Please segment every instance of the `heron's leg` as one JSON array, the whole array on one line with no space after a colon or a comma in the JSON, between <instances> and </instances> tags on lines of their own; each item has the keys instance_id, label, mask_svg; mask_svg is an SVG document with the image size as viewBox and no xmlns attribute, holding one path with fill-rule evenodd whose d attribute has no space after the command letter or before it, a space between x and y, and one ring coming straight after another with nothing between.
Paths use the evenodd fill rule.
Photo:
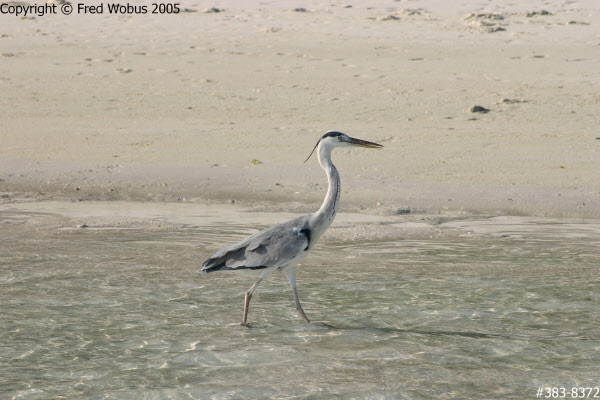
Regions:
<instances>
[{"instance_id":1,"label":"heron's leg","mask_svg":"<svg viewBox=\"0 0 600 400\"><path fill-rule=\"evenodd\" d=\"M296 268L295 266L291 268L284 270L286 276L292 287L294 295L296 305L296 309L298 313L299 313L306 323L310 323L301 306L298 295L296 285Z\"/></svg>"},{"instance_id":2,"label":"heron's leg","mask_svg":"<svg viewBox=\"0 0 600 400\"><path fill-rule=\"evenodd\" d=\"M245 299L243 317L242 325L247 327L247 320L249 308L249 304L253 293L256 288L260 283L262 280L262 275L252 286L246 293L245 295Z\"/></svg>"},{"instance_id":3,"label":"heron's leg","mask_svg":"<svg viewBox=\"0 0 600 400\"><path fill-rule=\"evenodd\" d=\"M247 320L249 308L249 304L252 297L252 295L254 291L260 283L266 276L270 274L271 270L272 269L268 269L264 271L263 272L259 278L246 293L245 298L243 318L242 326L247 326Z\"/></svg>"}]
</instances>

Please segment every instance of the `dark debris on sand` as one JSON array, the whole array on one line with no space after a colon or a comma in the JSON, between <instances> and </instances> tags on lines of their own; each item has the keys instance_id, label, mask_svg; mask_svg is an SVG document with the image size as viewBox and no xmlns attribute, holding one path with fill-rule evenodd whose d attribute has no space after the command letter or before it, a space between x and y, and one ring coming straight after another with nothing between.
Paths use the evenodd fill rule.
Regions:
<instances>
[{"instance_id":1,"label":"dark debris on sand","mask_svg":"<svg viewBox=\"0 0 600 400\"><path fill-rule=\"evenodd\" d=\"M490 110L484 107L477 105L475 105L471 107L470 111L473 113L488 113Z\"/></svg>"}]
</instances>

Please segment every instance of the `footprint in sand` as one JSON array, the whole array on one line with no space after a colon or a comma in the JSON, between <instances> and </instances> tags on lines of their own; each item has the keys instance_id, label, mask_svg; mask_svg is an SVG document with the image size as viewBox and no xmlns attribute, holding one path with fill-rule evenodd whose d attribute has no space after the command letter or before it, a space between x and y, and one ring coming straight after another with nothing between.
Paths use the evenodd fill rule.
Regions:
<instances>
[{"instance_id":1,"label":"footprint in sand","mask_svg":"<svg viewBox=\"0 0 600 400\"><path fill-rule=\"evenodd\" d=\"M506 31L506 28L499 26L502 24L507 27L507 24L502 22L505 20L505 16L503 14L493 13L471 13L462 18L467 29L483 33L492 33Z\"/></svg>"}]
</instances>

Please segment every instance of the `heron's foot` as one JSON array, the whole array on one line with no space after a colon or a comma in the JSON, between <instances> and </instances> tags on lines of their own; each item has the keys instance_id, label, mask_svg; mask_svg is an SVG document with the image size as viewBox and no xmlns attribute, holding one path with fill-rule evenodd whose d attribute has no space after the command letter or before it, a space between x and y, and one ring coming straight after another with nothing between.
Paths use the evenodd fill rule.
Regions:
<instances>
[{"instance_id":1,"label":"heron's foot","mask_svg":"<svg viewBox=\"0 0 600 400\"><path fill-rule=\"evenodd\" d=\"M251 327L250 323L246 322L242 322L240 325L247 328L251 328Z\"/></svg>"},{"instance_id":2,"label":"heron's foot","mask_svg":"<svg viewBox=\"0 0 600 400\"><path fill-rule=\"evenodd\" d=\"M306 323L310 323L310 320L309 320L301 307L299 307L298 306L297 311L304 320Z\"/></svg>"}]
</instances>

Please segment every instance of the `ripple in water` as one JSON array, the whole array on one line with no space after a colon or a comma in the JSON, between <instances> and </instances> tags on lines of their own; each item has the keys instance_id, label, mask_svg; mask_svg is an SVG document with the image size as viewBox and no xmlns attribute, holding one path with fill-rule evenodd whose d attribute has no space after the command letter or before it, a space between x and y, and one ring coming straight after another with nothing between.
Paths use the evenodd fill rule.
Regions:
<instances>
[{"instance_id":1,"label":"ripple in water","mask_svg":"<svg viewBox=\"0 0 600 400\"><path fill-rule=\"evenodd\" d=\"M198 399L311 398L435 399L440 398L533 398L540 386L599 386L597 368L600 363L599 229L597 225L499 221L459 222L475 233L495 228L494 235L432 237L350 243L334 239L322 242L298 271L299 292L305 311L314 324L304 324L295 312L292 292L283 274L274 274L256 290L250 311L251 329L240 327L244 293L252 284L260 272L200 274L200 263L216 249L254 231L252 221L182 227L178 229L29 229L13 213L10 223L2 224L0 247L0 330L0 397L33 399L66 398L125 399L155 398Z\"/></svg>"}]
</instances>

